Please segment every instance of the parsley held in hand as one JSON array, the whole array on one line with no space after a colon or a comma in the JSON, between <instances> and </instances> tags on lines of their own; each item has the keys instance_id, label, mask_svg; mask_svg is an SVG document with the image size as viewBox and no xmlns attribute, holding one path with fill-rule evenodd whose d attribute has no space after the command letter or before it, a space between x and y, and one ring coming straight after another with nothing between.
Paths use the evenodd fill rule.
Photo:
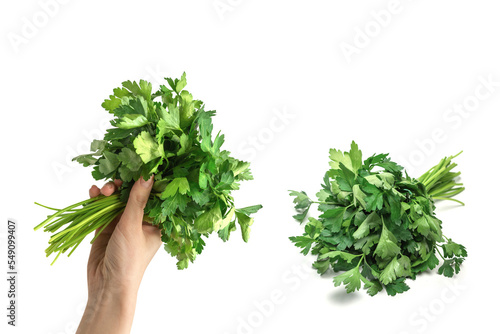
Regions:
<instances>
[{"instance_id":1,"label":"parsley held in hand","mask_svg":"<svg viewBox=\"0 0 500 334\"><path fill-rule=\"evenodd\" d=\"M187 85L185 73L180 79L166 79L170 87L161 84L159 91L152 93L152 84L142 80L138 83L129 81L122 83L123 87L114 89L113 94L101 106L115 116L103 140L94 140L91 145L92 153L79 156L74 159L85 166L94 166L92 174L96 180L109 180L118 179L123 181L120 191L110 196L100 196L77 203L61 210L47 208L56 211L34 229L42 228L54 234L50 239L46 254L57 253L56 260L59 255L71 249L69 256L87 235L98 229L102 230L124 210L131 187L141 176L147 180L154 174L154 186L145 210L145 220L160 228L166 251L177 258L177 268L184 269L201 253L205 245L203 238L215 231L224 242L239 223L243 240L247 243L253 219L250 215L257 212L262 206L256 205L236 210L231 192L238 189L240 181L253 179L247 162L240 161L230 156L230 152L221 149L225 136L219 133L212 139L212 121L215 111L205 111L203 101L193 99L192 95L183 88ZM97 238L98 232L91 242Z\"/></svg>"},{"instance_id":2,"label":"parsley held in hand","mask_svg":"<svg viewBox=\"0 0 500 334\"><path fill-rule=\"evenodd\" d=\"M293 217L302 223L313 203L319 204L318 208L322 213L317 219L309 217L303 236L289 237L305 256L310 252L318 257L312 266L322 275L330 268L335 272L343 272L334 277L335 287L344 284L348 293L359 290L362 284L372 297L383 289L391 296L407 291L410 287L404 282L408 278L415 279L419 273L433 269L440 264L437 254L443 261L437 272L449 278L458 273L467 253L465 247L444 236L442 232L442 223L434 213L436 200L451 200L462 203L452 197L463 191L462 184L455 182L461 172L450 172L457 165L450 161L457 156L445 158L417 180L401 173L404 168L391 161L387 154L374 155L363 162L361 153L356 143L352 142L350 152L343 152L334 149L330 150L330 170L325 174L323 187L317 194L318 201L311 200L305 192L291 191L298 214Z\"/></svg>"}]
</instances>

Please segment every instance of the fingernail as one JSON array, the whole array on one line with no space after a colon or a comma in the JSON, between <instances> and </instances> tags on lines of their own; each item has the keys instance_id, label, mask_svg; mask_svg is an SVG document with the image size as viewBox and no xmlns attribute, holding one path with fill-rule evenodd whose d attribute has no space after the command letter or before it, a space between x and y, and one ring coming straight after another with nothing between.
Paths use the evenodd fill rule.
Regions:
<instances>
[{"instance_id":1,"label":"fingernail","mask_svg":"<svg viewBox=\"0 0 500 334\"><path fill-rule=\"evenodd\" d=\"M147 188L151 187L151 186L153 182L154 178L152 175L147 181L142 177L141 176L140 182L143 187Z\"/></svg>"}]
</instances>

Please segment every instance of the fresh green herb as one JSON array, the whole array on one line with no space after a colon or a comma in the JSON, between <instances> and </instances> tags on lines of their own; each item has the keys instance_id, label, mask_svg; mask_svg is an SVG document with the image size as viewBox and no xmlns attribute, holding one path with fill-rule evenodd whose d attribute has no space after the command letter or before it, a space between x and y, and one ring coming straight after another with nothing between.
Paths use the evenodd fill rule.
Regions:
<instances>
[{"instance_id":1,"label":"fresh green herb","mask_svg":"<svg viewBox=\"0 0 500 334\"><path fill-rule=\"evenodd\" d=\"M318 201L312 201L305 192L290 191L297 213L294 218L302 223L305 219L312 204L317 204L321 215L316 219L310 216L305 226L305 234L289 238L306 255L310 253L318 256L313 266L321 276L331 268L336 272L343 272L334 277L335 287L344 284L348 293L359 290L362 284L371 297L384 289L390 296L407 291L410 287L404 282L408 278L415 279L419 273L433 269L440 264L438 256L444 261L437 272L449 278L458 273L467 253L465 247L444 236L442 232L442 223L435 215L435 200L453 200L463 205L461 201L451 198L464 190L462 184L456 182L460 172L451 172L457 164L451 162L455 156L445 158L418 179L414 179L402 173L403 167L390 160L387 154L373 155L363 162L361 152L356 143L352 142L350 152L330 150L330 168L325 175L321 190L317 194Z\"/></svg>"},{"instance_id":2,"label":"fresh green herb","mask_svg":"<svg viewBox=\"0 0 500 334\"><path fill-rule=\"evenodd\" d=\"M205 245L203 238L215 231L224 242L228 240L231 232L236 230L236 223L240 226L243 240L247 243L253 219L250 215L257 212L262 206L256 205L236 210L231 192L238 189L240 181L253 179L247 162L240 161L230 156L230 152L221 149L225 137L220 132L212 139L212 121L215 111L205 111L203 102L195 99L185 88L187 82L185 72L180 79L166 78L169 86L161 85L158 91L153 92L151 83L142 80L138 83L129 81L124 82L122 87L114 89L113 93L101 106L115 116L103 140L94 140L91 145L92 153L79 156L74 159L85 166L93 166L92 176L97 180L121 179L124 183L118 193L108 197L100 196L77 203L61 210L45 207L56 212L34 228L53 233L46 251L47 256L56 253L55 261L59 255L71 249L69 256L89 233L107 225L123 211L133 183L141 177L148 179L154 174L155 183L145 210L145 220L160 228L166 251L177 258L177 268L184 269L201 253Z\"/></svg>"}]
</instances>

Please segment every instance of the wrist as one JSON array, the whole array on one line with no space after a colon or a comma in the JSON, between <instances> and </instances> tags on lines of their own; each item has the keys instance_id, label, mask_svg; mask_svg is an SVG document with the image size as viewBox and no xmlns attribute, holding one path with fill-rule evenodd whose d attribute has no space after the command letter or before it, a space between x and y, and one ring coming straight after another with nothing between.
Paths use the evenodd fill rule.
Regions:
<instances>
[{"instance_id":1,"label":"wrist","mask_svg":"<svg viewBox=\"0 0 500 334\"><path fill-rule=\"evenodd\" d=\"M78 329L77 334L84 334L88 333L97 334L103 333L110 334L115 334L130 333L137 299L137 291L133 289L121 289L112 288L108 289L103 289L95 290L91 294L89 290L89 296L85 311Z\"/></svg>"},{"instance_id":2,"label":"wrist","mask_svg":"<svg viewBox=\"0 0 500 334\"><path fill-rule=\"evenodd\" d=\"M89 296L87 304L88 307L98 309L105 308L105 309L113 307L121 312L125 312L131 307L135 308L135 305L137 297L137 293L134 289L130 289L102 289L93 293Z\"/></svg>"}]
</instances>

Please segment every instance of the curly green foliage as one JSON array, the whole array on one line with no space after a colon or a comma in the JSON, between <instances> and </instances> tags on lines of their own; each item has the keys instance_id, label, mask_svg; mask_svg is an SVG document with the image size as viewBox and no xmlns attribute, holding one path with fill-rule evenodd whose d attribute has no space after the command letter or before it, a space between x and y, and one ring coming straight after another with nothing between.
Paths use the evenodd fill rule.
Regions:
<instances>
[{"instance_id":1,"label":"curly green foliage","mask_svg":"<svg viewBox=\"0 0 500 334\"><path fill-rule=\"evenodd\" d=\"M253 179L248 163L231 157L229 152L221 149L225 137L220 132L212 139L214 111L206 111L203 102L195 99L185 88L187 82L185 72L180 79L166 78L168 86L162 84L157 92L153 92L151 83L142 80L138 82L125 81L121 87L113 90L113 94L101 106L114 116L103 140L94 140L91 145L92 153L78 156L74 160L86 166L93 166L92 176L97 180L108 180L119 179L124 181L119 194L112 203L108 198L105 206L99 204L103 197L86 201L78 211L59 210L36 228L45 226L45 230L54 233L64 226L75 228L75 223L92 215L100 218L91 222L91 227L84 226L71 233L60 231L51 238L51 245L47 250L47 255L56 252L60 254L71 248L76 248L84 236L98 228L106 225L123 210L133 183L141 177L148 179L154 174L154 186L145 209L145 219L160 228L166 251L178 259L177 268L184 269L201 253L205 245L203 238L216 231L222 240L226 240L239 224L244 242L248 241L250 229L254 219L249 216L261 209L260 205L236 209L231 192L238 189L241 181Z\"/></svg>"},{"instance_id":2,"label":"curly green foliage","mask_svg":"<svg viewBox=\"0 0 500 334\"><path fill-rule=\"evenodd\" d=\"M343 272L334 277L335 286L344 284L348 293L359 290L362 284L372 297L384 288L389 295L406 292L409 288L405 282L406 278L415 279L420 272L434 269L440 262L436 254L444 260L437 273L450 277L459 272L460 266L467 255L465 247L445 237L442 232L442 223L435 215L435 199L448 199L464 190L456 180L459 174L450 172L456 165L451 163L452 157L444 159L418 180L402 174L403 167L390 160L387 154L374 155L363 162L361 152L356 143L352 142L350 152L330 150L330 168L325 175L323 187L317 194L318 201L311 200L305 192L291 191L297 212L294 218L302 223L313 203L318 204L318 209L321 213L317 219L309 217L304 234L289 238L305 255L310 253L318 256L313 265L321 275L331 268L336 272Z\"/></svg>"}]
</instances>

